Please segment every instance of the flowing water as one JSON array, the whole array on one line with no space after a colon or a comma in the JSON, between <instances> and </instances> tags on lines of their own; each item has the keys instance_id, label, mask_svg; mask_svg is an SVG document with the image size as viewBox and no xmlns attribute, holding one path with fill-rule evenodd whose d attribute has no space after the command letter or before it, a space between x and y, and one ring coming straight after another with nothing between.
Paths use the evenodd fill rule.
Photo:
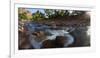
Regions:
<instances>
[{"instance_id":1,"label":"flowing water","mask_svg":"<svg viewBox=\"0 0 100 58\"><path fill-rule=\"evenodd\" d=\"M54 28L51 26L41 24L34 22L27 22L26 21L25 26L28 30L27 34L28 33L29 34L29 38L30 42L33 47L38 49L41 48L42 44L45 40L56 40L54 39L58 36L63 36L67 38L65 38L66 40L66 44L65 42L64 47L68 47L66 46L73 44L74 40L75 42L74 37L69 33L71 32L75 29L73 28L72 27L70 32L69 30L71 29L67 27L68 26L64 27L66 26L58 28ZM44 37L42 36L39 38L38 38L34 35L31 34L38 31L41 31L47 34L44 35ZM39 41L35 39L39 39L43 37L44 39L41 40Z\"/></svg>"},{"instance_id":2,"label":"flowing water","mask_svg":"<svg viewBox=\"0 0 100 58\"><path fill-rule=\"evenodd\" d=\"M61 28L63 28L62 26L60 29L58 28L58 29L54 29L50 26L39 24L34 22L27 22L27 23L25 23L25 25L28 30L28 32L30 34L30 37L29 38L30 38L30 41L32 45L34 48L41 48L42 44L43 41L45 41L45 40L55 40L55 39L57 36L65 36L67 41L66 42L64 46L66 47L74 42L74 37L69 34L69 32L67 30L61 29ZM42 31L49 34L44 35L46 36L46 39L45 39L39 42L35 40L36 39L36 37L32 35L32 32L35 32L35 31ZM64 28L66 28L64 27Z\"/></svg>"}]
</instances>

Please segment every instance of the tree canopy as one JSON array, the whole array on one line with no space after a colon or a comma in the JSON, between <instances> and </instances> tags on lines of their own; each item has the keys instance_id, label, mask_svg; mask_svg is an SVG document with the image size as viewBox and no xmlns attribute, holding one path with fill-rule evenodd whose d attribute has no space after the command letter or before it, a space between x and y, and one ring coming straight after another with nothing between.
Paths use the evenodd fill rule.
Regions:
<instances>
[{"instance_id":1,"label":"tree canopy","mask_svg":"<svg viewBox=\"0 0 100 58\"><path fill-rule=\"evenodd\" d=\"M32 14L32 19L35 20L39 20L44 18L44 14L39 11L37 11L37 12Z\"/></svg>"},{"instance_id":2,"label":"tree canopy","mask_svg":"<svg viewBox=\"0 0 100 58\"><path fill-rule=\"evenodd\" d=\"M55 9L44 9L44 13L42 13L42 12L38 10L34 13L31 14L33 15L28 16L27 14L32 12L28 12L30 11L23 9L25 10L21 10L21 11L25 11L20 13L20 10L18 15L19 19L33 20L37 20L46 19L52 19L60 17L73 16L77 16L82 15L86 13L86 11L81 11L71 10L67 10ZM71 13L69 12L71 11Z\"/></svg>"}]
</instances>

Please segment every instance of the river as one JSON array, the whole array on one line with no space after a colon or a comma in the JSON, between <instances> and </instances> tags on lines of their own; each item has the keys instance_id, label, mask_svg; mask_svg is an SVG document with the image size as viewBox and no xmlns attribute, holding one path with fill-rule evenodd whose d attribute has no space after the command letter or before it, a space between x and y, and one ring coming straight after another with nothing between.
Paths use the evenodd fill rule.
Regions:
<instances>
[{"instance_id":1,"label":"river","mask_svg":"<svg viewBox=\"0 0 100 58\"><path fill-rule=\"evenodd\" d=\"M72 32L73 32L75 28L70 27L70 28L66 26L62 27L64 26L60 27L55 27L41 24L34 22L25 22L25 27L26 27L28 31L27 30L27 34L29 34L29 39L31 44L34 48L39 49L42 47L42 43L46 40L56 40L54 39L58 36L62 36L66 37L65 40L66 38L66 42L65 42L63 47L66 47L74 43L75 41L75 37L71 34L69 33ZM33 36L32 33L37 32L39 31L43 31L41 32L46 33L44 39L43 39L39 41L35 39L37 38L34 34ZM42 37L38 38L39 39L40 39L44 36L40 36ZM89 30L88 29L88 31L89 31ZM80 32L80 34L81 34L81 33Z\"/></svg>"}]
</instances>

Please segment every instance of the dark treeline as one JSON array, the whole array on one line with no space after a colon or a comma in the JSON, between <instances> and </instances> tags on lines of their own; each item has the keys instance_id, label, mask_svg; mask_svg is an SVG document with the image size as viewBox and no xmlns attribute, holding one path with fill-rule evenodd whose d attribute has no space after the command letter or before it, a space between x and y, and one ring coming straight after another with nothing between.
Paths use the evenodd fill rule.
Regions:
<instances>
[{"instance_id":1,"label":"dark treeline","mask_svg":"<svg viewBox=\"0 0 100 58\"><path fill-rule=\"evenodd\" d=\"M18 10L19 14L18 12L19 16L19 19L22 20L22 19L27 20L36 20L47 19L51 19L62 18L69 17L80 16L86 13L86 11L82 11L72 10L67 10L53 9L44 9L44 13L42 13L42 12L38 10L34 13L30 14L32 15L26 15L32 12L27 11L29 10L24 9L20 10L21 8L18 9Z\"/></svg>"}]
</instances>

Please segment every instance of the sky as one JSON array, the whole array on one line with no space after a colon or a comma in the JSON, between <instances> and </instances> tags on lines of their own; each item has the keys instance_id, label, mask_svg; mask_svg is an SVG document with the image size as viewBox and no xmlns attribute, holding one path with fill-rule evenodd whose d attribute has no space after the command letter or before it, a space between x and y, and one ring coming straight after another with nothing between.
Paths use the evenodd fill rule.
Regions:
<instances>
[{"instance_id":1,"label":"sky","mask_svg":"<svg viewBox=\"0 0 100 58\"><path fill-rule=\"evenodd\" d=\"M38 11L39 11L43 13L45 13L44 10L45 9L35 8L28 8L25 10L31 11L29 12L34 13Z\"/></svg>"}]
</instances>

